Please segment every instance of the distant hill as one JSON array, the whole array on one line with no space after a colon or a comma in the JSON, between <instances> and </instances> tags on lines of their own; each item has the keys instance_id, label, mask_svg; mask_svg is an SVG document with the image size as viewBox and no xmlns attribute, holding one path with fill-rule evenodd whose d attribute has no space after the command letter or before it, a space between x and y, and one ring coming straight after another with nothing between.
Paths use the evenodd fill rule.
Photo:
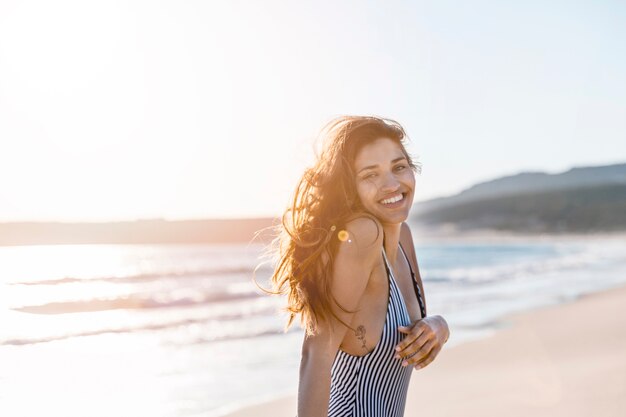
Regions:
<instances>
[{"instance_id":1,"label":"distant hill","mask_svg":"<svg viewBox=\"0 0 626 417\"><path fill-rule=\"evenodd\" d=\"M584 232L626 230L626 163L606 166L594 167L577 167L561 174L525 173L509 176L478 184L454 196L430 200L418 203L414 207L412 221L427 227L451 226L457 230L490 229L530 232Z\"/></svg>"},{"instance_id":2,"label":"distant hill","mask_svg":"<svg viewBox=\"0 0 626 417\"><path fill-rule=\"evenodd\" d=\"M146 244L205 243L225 244L232 243L246 243L251 242L256 232L271 226L276 220L269 218L254 218L250 219L215 219L170 221L162 219L154 219L120 222L82 223L48 222L22 222L0 223L0 245L68 244ZM268 232L261 234L260 239L268 239Z\"/></svg>"}]
</instances>

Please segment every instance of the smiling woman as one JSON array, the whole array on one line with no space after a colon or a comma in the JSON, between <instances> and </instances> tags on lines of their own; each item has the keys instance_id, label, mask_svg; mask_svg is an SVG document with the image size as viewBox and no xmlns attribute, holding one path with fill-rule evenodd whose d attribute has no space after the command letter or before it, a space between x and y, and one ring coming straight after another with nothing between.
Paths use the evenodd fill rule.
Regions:
<instances>
[{"instance_id":1,"label":"smiling woman","mask_svg":"<svg viewBox=\"0 0 626 417\"><path fill-rule=\"evenodd\" d=\"M389 218L390 222L395 218L396 222L400 223L406 219L413 200L415 184L415 177L409 166L409 157L402 152L403 148L391 139L387 138L379 138L361 149L354 163L357 173L357 190L364 208L369 212L380 219ZM395 179L391 182L388 177ZM373 162L373 165L365 165Z\"/></svg>"},{"instance_id":2,"label":"smiling woman","mask_svg":"<svg viewBox=\"0 0 626 417\"><path fill-rule=\"evenodd\" d=\"M275 248L279 261L272 277L274 292L288 294L289 328L298 314L306 333L302 349L298 403L298 416L334 416L345 415L399 417L403 415L412 368L419 369L433 361L447 340L449 333L446 321L440 316L426 316L426 306L410 229L406 223L411 207L415 190L415 174L419 169L405 149L405 131L396 121L371 116L344 116L331 121L322 131L323 147L315 165L305 171L297 187L291 205L284 213Z\"/></svg>"}]
</instances>

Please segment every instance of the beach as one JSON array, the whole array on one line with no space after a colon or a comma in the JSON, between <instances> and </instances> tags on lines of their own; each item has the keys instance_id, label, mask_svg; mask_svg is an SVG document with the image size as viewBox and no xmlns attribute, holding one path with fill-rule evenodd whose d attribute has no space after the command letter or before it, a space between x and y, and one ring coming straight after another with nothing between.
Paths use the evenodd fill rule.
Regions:
<instances>
[{"instance_id":1,"label":"beach","mask_svg":"<svg viewBox=\"0 0 626 417\"><path fill-rule=\"evenodd\" d=\"M499 328L492 336L467 342L442 350L436 360L424 369L414 372L409 389L405 417L503 416L512 417L569 416L620 417L626 415L626 306L626 285L615 288L585 295L573 301L520 313L509 314L498 321ZM228 417L267 416L295 416L297 400L294 395L233 412Z\"/></svg>"},{"instance_id":2,"label":"beach","mask_svg":"<svg viewBox=\"0 0 626 417\"><path fill-rule=\"evenodd\" d=\"M166 417L245 415L295 416L302 332L297 324L284 334L283 297L268 297L253 284L251 276L263 248L259 245L37 245L0 248L0 351L0 414L15 417L38 415L52 409L66 417L125 415L146 415ZM626 371L618 352L626 352L623 321L619 323L624 292L608 289L626 288L626 236L490 236L436 237L416 234L416 250L424 282L428 314L444 316L451 329L450 338L437 360L424 369L413 373L405 416L441 416L494 415L504 409L509 414L537 408L540 415L558 415L555 409L596 416L617 415L599 407L618 407L626 393L624 380L615 380ZM258 281L265 284L272 270L266 266L257 270Z\"/></svg>"}]
</instances>

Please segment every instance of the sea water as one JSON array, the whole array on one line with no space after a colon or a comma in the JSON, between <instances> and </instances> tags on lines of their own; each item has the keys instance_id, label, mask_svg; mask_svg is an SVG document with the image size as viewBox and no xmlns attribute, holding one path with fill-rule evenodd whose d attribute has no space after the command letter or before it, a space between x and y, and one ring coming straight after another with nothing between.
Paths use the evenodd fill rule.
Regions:
<instances>
[{"instance_id":1,"label":"sea water","mask_svg":"<svg viewBox=\"0 0 626 417\"><path fill-rule=\"evenodd\" d=\"M257 244L243 245L76 245L0 247L0 415L13 417L41 415L84 416L218 416L242 406L297 392L300 351L303 334L297 324L285 333L284 297L264 295L251 280L264 248ZM580 237L568 239L507 239L485 242L449 239L430 243L417 241L416 252L425 290L428 315L444 315L452 330L448 346L491 334L504 323L497 320L509 313L570 301L584 294L626 284L626 243L625 239ZM257 283L267 287L272 265L264 264L256 272Z\"/></svg>"}]
</instances>

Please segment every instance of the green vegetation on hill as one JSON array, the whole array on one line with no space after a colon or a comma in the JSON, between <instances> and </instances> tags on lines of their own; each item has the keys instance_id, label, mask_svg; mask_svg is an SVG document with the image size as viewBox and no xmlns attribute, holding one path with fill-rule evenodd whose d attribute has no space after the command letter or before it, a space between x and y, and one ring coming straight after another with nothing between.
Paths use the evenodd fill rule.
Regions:
<instances>
[{"instance_id":1,"label":"green vegetation on hill","mask_svg":"<svg viewBox=\"0 0 626 417\"><path fill-rule=\"evenodd\" d=\"M450 206L435 208L417 213L412 219L418 223L430 226L446 224L453 224L460 230L483 228L524 232L545 232L549 233L611 231L626 230L626 184L610 184L539 192L527 192L458 203Z\"/></svg>"}]
</instances>

